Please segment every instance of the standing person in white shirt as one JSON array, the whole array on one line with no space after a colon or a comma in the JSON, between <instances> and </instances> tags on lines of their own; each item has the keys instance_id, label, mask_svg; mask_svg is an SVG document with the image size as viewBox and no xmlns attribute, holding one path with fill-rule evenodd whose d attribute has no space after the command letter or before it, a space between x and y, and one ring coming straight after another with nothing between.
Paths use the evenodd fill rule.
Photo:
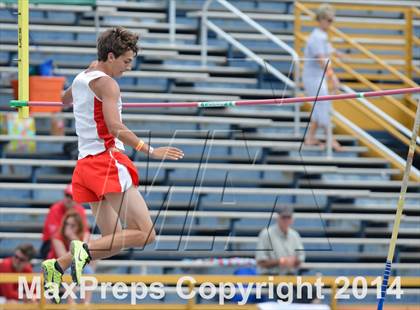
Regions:
<instances>
[{"instance_id":1,"label":"standing person in white shirt","mask_svg":"<svg viewBox=\"0 0 420 310\"><path fill-rule=\"evenodd\" d=\"M329 94L327 79L331 82L334 94L339 91L340 83L335 73L329 60L330 56L335 53L340 56L331 45L328 39L328 30L335 18L335 11L329 4L322 4L317 11L316 18L318 22L318 27L313 30L308 39L304 54L303 82L306 96L325 96ZM305 140L305 145L323 145L315 136L317 129L320 128L324 129L325 134L328 135L328 128L331 124L332 103L329 101L319 101L314 104L309 131ZM331 145L335 151L339 151L343 148L334 138Z\"/></svg>"}]
</instances>

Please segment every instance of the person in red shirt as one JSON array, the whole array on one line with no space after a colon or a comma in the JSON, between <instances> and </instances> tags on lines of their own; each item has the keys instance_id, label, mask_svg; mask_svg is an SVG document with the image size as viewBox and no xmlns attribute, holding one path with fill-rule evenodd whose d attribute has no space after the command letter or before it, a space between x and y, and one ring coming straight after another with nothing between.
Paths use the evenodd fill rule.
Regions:
<instances>
[{"instance_id":1,"label":"person in red shirt","mask_svg":"<svg viewBox=\"0 0 420 310\"><path fill-rule=\"evenodd\" d=\"M16 248L13 256L3 259L0 264L0 273L32 273L32 266L29 261L36 255L36 251L32 244L22 244ZM18 283L0 283L0 296L6 297L7 302L19 302L18 289ZM33 301L28 299L24 299L20 301L29 302Z\"/></svg>"},{"instance_id":2,"label":"person in red shirt","mask_svg":"<svg viewBox=\"0 0 420 310\"><path fill-rule=\"evenodd\" d=\"M61 224L59 228L52 238L52 245L50 250L48 254L48 258L55 258L59 257L69 251L70 245L71 240L84 240L86 232L85 227L82 216L75 210L68 210L65 214L62 220Z\"/></svg>"},{"instance_id":3,"label":"person in red shirt","mask_svg":"<svg viewBox=\"0 0 420 310\"><path fill-rule=\"evenodd\" d=\"M43 242L40 251L42 258L46 258L51 248L51 241L53 237L59 229L62 222L64 216L66 212L70 210L74 210L80 214L82 218L84 226L85 232L85 237L83 241L87 241L89 237L89 228L85 210L83 206L76 203L73 199L73 191L72 186L70 183L66 188L64 192L64 196L63 200L57 202L51 206L48 214L45 221L44 225L42 238Z\"/></svg>"}]
</instances>

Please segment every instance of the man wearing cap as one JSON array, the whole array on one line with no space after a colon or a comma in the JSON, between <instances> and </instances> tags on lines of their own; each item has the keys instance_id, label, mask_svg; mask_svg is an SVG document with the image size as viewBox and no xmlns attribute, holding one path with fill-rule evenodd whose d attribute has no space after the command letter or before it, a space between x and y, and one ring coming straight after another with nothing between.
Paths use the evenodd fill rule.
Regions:
<instances>
[{"instance_id":1,"label":"man wearing cap","mask_svg":"<svg viewBox=\"0 0 420 310\"><path fill-rule=\"evenodd\" d=\"M260 232L257 244L257 248L255 256L260 274L267 275L297 275L299 266L305 261L305 256L303 244L299 233L290 227L293 222L293 208L288 205L284 205L276 210L277 216L276 224L264 229ZM294 287L290 295L293 303L311 303L312 299L308 294L308 288L304 286L302 289L302 294L298 298L296 287ZM285 301L289 292L287 288L283 287L281 291L283 297L277 295L276 299Z\"/></svg>"},{"instance_id":2,"label":"man wearing cap","mask_svg":"<svg viewBox=\"0 0 420 310\"><path fill-rule=\"evenodd\" d=\"M89 228L88 224L85 210L83 206L76 203L73 199L73 194L72 185L70 184L64 189L64 198L51 206L48 214L45 221L43 231L43 235L42 237L43 243L40 251L43 258L47 255L50 249L51 239L56 233L60 226L63 218L66 212L70 210L74 210L80 214L83 220L86 229L85 238L87 242L89 235Z\"/></svg>"},{"instance_id":3,"label":"man wearing cap","mask_svg":"<svg viewBox=\"0 0 420 310\"><path fill-rule=\"evenodd\" d=\"M255 256L260 273L268 275L296 275L300 265L305 259L305 254L303 250L303 244L299 233L290 227L293 221L293 208L287 205L283 205L277 211L277 223L271 226L267 229L265 228L260 232L257 243L257 250Z\"/></svg>"}]
</instances>

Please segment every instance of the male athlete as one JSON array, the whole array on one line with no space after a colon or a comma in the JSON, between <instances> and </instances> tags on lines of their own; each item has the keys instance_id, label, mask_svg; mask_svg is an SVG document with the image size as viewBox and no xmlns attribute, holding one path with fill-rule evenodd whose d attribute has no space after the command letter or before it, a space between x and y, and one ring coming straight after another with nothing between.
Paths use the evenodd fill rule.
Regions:
<instances>
[{"instance_id":1,"label":"male athlete","mask_svg":"<svg viewBox=\"0 0 420 310\"><path fill-rule=\"evenodd\" d=\"M122 123L121 116L122 105L119 86L115 80L131 68L138 51L137 43L138 39L137 35L121 27L106 30L97 40L98 61L94 63L86 70L77 75L70 88L66 90L63 96L63 104L73 103L76 132L78 139L79 157L72 177L73 199L80 203L89 203L103 237L84 243L80 241L71 241L70 252L59 258L47 260L42 263L44 275L44 286L54 298L56 303L60 302L59 290L63 273L70 266L73 281L79 284L84 266L91 261L113 256L128 247L142 247L155 240L155 233L146 203L137 189L139 182L137 170L131 161L124 153L124 145L128 145L157 159L168 159L177 160L183 158L184 154L181 150L171 147L162 147L154 149L139 138ZM126 228L122 228L121 221L125 221Z\"/></svg>"}]
</instances>

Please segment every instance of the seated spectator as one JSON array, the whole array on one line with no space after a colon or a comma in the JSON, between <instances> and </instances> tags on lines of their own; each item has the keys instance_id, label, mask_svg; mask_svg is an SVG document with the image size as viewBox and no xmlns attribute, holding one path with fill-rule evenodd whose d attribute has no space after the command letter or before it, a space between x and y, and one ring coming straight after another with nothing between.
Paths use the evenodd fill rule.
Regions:
<instances>
[{"instance_id":1,"label":"seated spectator","mask_svg":"<svg viewBox=\"0 0 420 310\"><path fill-rule=\"evenodd\" d=\"M32 273L32 266L30 262L32 258L36 255L36 251L32 244L23 244L16 247L13 257L4 258L0 263L0 273ZM22 300L19 300L18 289L18 283L0 283L0 296L4 297L8 303L15 303L19 301L26 302L35 302L35 299L31 300L24 297Z\"/></svg>"},{"instance_id":2,"label":"seated spectator","mask_svg":"<svg viewBox=\"0 0 420 310\"><path fill-rule=\"evenodd\" d=\"M60 226L65 213L70 210L74 210L78 212L82 218L84 225L86 234L85 235L86 239L83 241L87 241L89 237L89 229L85 210L82 205L78 204L72 199L73 193L71 183L66 188L64 192L64 196L63 200L57 202L51 206L48 214L45 221L43 231L43 235L42 237L43 243L40 250L41 256L42 258L46 258L51 248L51 239L56 233Z\"/></svg>"},{"instance_id":3,"label":"seated spectator","mask_svg":"<svg viewBox=\"0 0 420 310\"><path fill-rule=\"evenodd\" d=\"M56 258L61 256L69 251L70 242L73 240L86 240L86 231L82 216L78 212L74 210L67 211L62 220L62 222L58 230L52 238L51 241L51 248L48 254L47 258Z\"/></svg>"},{"instance_id":4,"label":"seated spectator","mask_svg":"<svg viewBox=\"0 0 420 310\"><path fill-rule=\"evenodd\" d=\"M297 275L299 267L305 260L305 256L303 244L299 233L290 227L293 222L293 208L287 205L283 205L277 211L277 222L268 228L262 230L259 235L257 243L257 250L255 256L258 268L260 274L269 275ZM299 303L307 303L307 292L303 292L302 299L297 300L294 293L294 302Z\"/></svg>"},{"instance_id":5,"label":"seated spectator","mask_svg":"<svg viewBox=\"0 0 420 310\"><path fill-rule=\"evenodd\" d=\"M85 235L90 235L86 231L82 216L75 210L69 210L64 216L61 224L58 231L56 233L52 238L51 243L51 248L48 254L47 259L57 258L67 253L70 249L70 244L72 240L87 240ZM83 272L86 274L93 274L93 269L89 265L85 267ZM90 303L92 292L86 292L86 296L85 303ZM69 298L69 302L72 303L75 302Z\"/></svg>"},{"instance_id":6,"label":"seated spectator","mask_svg":"<svg viewBox=\"0 0 420 310\"><path fill-rule=\"evenodd\" d=\"M303 250L303 244L299 233L290 227L293 222L293 208L290 206L283 206L277 210L277 223L261 231L258 238L256 256L256 260L261 274L272 275L296 275L300 265L305 259L305 254Z\"/></svg>"}]
</instances>

